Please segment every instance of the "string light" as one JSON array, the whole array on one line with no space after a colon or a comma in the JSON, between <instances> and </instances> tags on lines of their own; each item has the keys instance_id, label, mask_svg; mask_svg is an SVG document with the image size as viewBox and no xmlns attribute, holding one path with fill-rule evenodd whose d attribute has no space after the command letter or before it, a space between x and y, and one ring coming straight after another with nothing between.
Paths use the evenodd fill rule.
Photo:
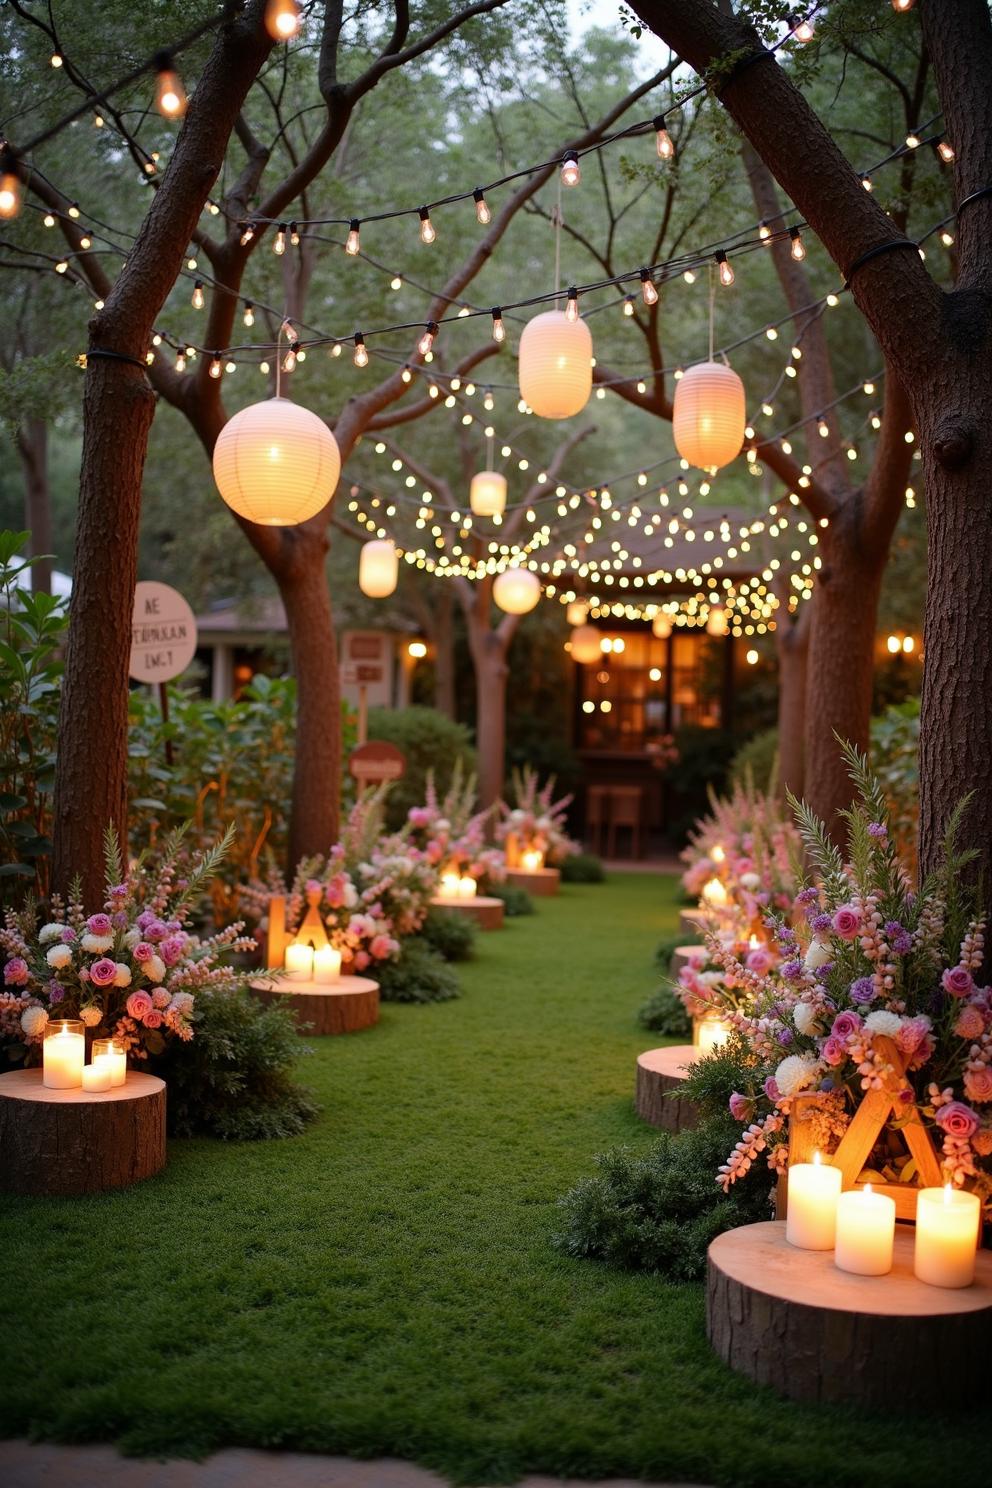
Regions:
<instances>
[{"instance_id":1,"label":"string light","mask_svg":"<svg viewBox=\"0 0 992 1488\"><path fill-rule=\"evenodd\" d=\"M284 223L280 223L273 242L273 251L277 256L281 256L285 253L287 225Z\"/></svg>"},{"instance_id":2,"label":"string light","mask_svg":"<svg viewBox=\"0 0 992 1488\"><path fill-rule=\"evenodd\" d=\"M287 373L291 373L295 370L300 353L298 340L292 340L286 353L282 363L282 370Z\"/></svg>"},{"instance_id":3,"label":"string light","mask_svg":"<svg viewBox=\"0 0 992 1488\"><path fill-rule=\"evenodd\" d=\"M715 259L721 284L726 287L731 286L735 280L734 270L728 259L725 251L720 250L715 253Z\"/></svg>"},{"instance_id":4,"label":"string light","mask_svg":"<svg viewBox=\"0 0 992 1488\"><path fill-rule=\"evenodd\" d=\"M249 223L244 228L240 237L240 245L244 247L248 246L253 240L256 234L254 225Z\"/></svg>"},{"instance_id":5,"label":"string light","mask_svg":"<svg viewBox=\"0 0 992 1488\"><path fill-rule=\"evenodd\" d=\"M175 361L175 369L177 373L183 373L186 369L186 355L181 351L177 353Z\"/></svg>"},{"instance_id":6,"label":"string light","mask_svg":"<svg viewBox=\"0 0 992 1488\"><path fill-rule=\"evenodd\" d=\"M948 141L942 139L937 142L936 147L937 154L945 164L949 164L953 162L955 158L955 153L953 148Z\"/></svg>"},{"instance_id":7,"label":"string light","mask_svg":"<svg viewBox=\"0 0 992 1488\"><path fill-rule=\"evenodd\" d=\"M67 260L62 259L55 263L54 269L57 274L63 275L67 273L69 266Z\"/></svg>"},{"instance_id":8,"label":"string light","mask_svg":"<svg viewBox=\"0 0 992 1488\"><path fill-rule=\"evenodd\" d=\"M50 65L55 69L60 69L63 65L63 57L58 52L51 54L50 61Z\"/></svg>"},{"instance_id":9,"label":"string light","mask_svg":"<svg viewBox=\"0 0 992 1488\"><path fill-rule=\"evenodd\" d=\"M666 162L674 159L675 153L674 144L667 130L664 115L659 115L653 122L653 126L656 132L656 148L658 157Z\"/></svg>"},{"instance_id":10,"label":"string light","mask_svg":"<svg viewBox=\"0 0 992 1488\"><path fill-rule=\"evenodd\" d=\"M810 43L815 37L815 27L811 17L803 18L797 15L793 17L794 36L800 43Z\"/></svg>"},{"instance_id":11,"label":"string light","mask_svg":"<svg viewBox=\"0 0 992 1488\"><path fill-rule=\"evenodd\" d=\"M70 218L78 219L80 215L80 209L77 202L73 201L69 206L67 210Z\"/></svg>"},{"instance_id":12,"label":"string light","mask_svg":"<svg viewBox=\"0 0 992 1488\"><path fill-rule=\"evenodd\" d=\"M573 288L568 289L565 314L568 321L573 322L579 320L578 295L577 289Z\"/></svg>"},{"instance_id":13,"label":"string light","mask_svg":"<svg viewBox=\"0 0 992 1488\"><path fill-rule=\"evenodd\" d=\"M626 318L633 318L635 309L635 303L633 295L628 294L624 299L623 304L623 313Z\"/></svg>"},{"instance_id":14,"label":"string light","mask_svg":"<svg viewBox=\"0 0 992 1488\"><path fill-rule=\"evenodd\" d=\"M789 230L789 236L791 241L790 252L793 259L797 261L802 261L806 256L806 250L798 227L792 226Z\"/></svg>"},{"instance_id":15,"label":"string light","mask_svg":"<svg viewBox=\"0 0 992 1488\"><path fill-rule=\"evenodd\" d=\"M563 158L560 176L562 185L566 187L574 187L580 183L581 175L578 156L575 151L567 151Z\"/></svg>"},{"instance_id":16,"label":"string light","mask_svg":"<svg viewBox=\"0 0 992 1488\"><path fill-rule=\"evenodd\" d=\"M491 221L491 211L485 199L484 194L481 188L476 188L473 192L473 199L475 203L475 208L477 220L481 225L488 225Z\"/></svg>"},{"instance_id":17,"label":"string light","mask_svg":"<svg viewBox=\"0 0 992 1488\"><path fill-rule=\"evenodd\" d=\"M220 379L223 369L221 361L219 357L215 355L212 359L209 366L209 376L215 380Z\"/></svg>"},{"instance_id":18,"label":"string light","mask_svg":"<svg viewBox=\"0 0 992 1488\"><path fill-rule=\"evenodd\" d=\"M267 0L264 16L264 25L270 36L276 41L287 42L298 34L301 22L300 8L296 0Z\"/></svg>"},{"instance_id":19,"label":"string light","mask_svg":"<svg viewBox=\"0 0 992 1488\"><path fill-rule=\"evenodd\" d=\"M642 299L645 305L652 306L658 302L659 296L648 269L641 267L640 274Z\"/></svg>"},{"instance_id":20,"label":"string light","mask_svg":"<svg viewBox=\"0 0 992 1488\"><path fill-rule=\"evenodd\" d=\"M892 0L892 8L898 13L905 13L912 9L914 4L914 0Z\"/></svg>"},{"instance_id":21,"label":"string light","mask_svg":"<svg viewBox=\"0 0 992 1488\"><path fill-rule=\"evenodd\" d=\"M345 244L345 252L351 256L357 256L360 251L360 223L358 219L353 218L351 221Z\"/></svg>"},{"instance_id":22,"label":"string light","mask_svg":"<svg viewBox=\"0 0 992 1488\"><path fill-rule=\"evenodd\" d=\"M432 351L438 327L437 323L433 320L428 322L427 326L423 334L418 341L418 350L420 354L426 356Z\"/></svg>"},{"instance_id":23,"label":"string light","mask_svg":"<svg viewBox=\"0 0 992 1488\"><path fill-rule=\"evenodd\" d=\"M0 155L0 218L9 220L17 216L20 209L21 197L21 183L13 168L13 158L8 154Z\"/></svg>"},{"instance_id":24,"label":"string light","mask_svg":"<svg viewBox=\"0 0 992 1488\"><path fill-rule=\"evenodd\" d=\"M194 285L193 292L191 298L191 304L194 309L201 310L204 305L204 298L202 282L197 280Z\"/></svg>"},{"instance_id":25,"label":"string light","mask_svg":"<svg viewBox=\"0 0 992 1488\"><path fill-rule=\"evenodd\" d=\"M297 221L291 221L289 229L289 240L292 246L299 246L301 239Z\"/></svg>"},{"instance_id":26,"label":"string light","mask_svg":"<svg viewBox=\"0 0 992 1488\"><path fill-rule=\"evenodd\" d=\"M905 139L905 146L910 149L915 149L919 147L920 141L919 136L914 132L910 132Z\"/></svg>"},{"instance_id":27,"label":"string light","mask_svg":"<svg viewBox=\"0 0 992 1488\"><path fill-rule=\"evenodd\" d=\"M866 192L871 192L873 189L873 184L870 178L866 173L861 176L861 183Z\"/></svg>"},{"instance_id":28,"label":"string light","mask_svg":"<svg viewBox=\"0 0 992 1488\"><path fill-rule=\"evenodd\" d=\"M770 243L772 238L772 233L771 229L766 221L762 220L759 224L758 231L759 240L766 245Z\"/></svg>"},{"instance_id":29,"label":"string light","mask_svg":"<svg viewBox=\"0 0 992 1488\"><path fill-rule=\"evenodd\" d=\"M181 79L174 67L172 55L166 51L157 53L153 63L156 73L156 88L155 105L159 113L165 118L171 120L183 117L187 107L187 98Z\"/></svg>"},{"instance_id":30,"label":"string light","mask_svg":"<svg viewBox=\"0 0 992 1488\"><path fill-rule=\"evenodd\" d=\"M246 328L251 328L254 324L255 319L253 303L250 301L246 301L244 310L243 323Z\"/></svg>"},{"instance_id":31,"label":"string light","mask_svg":"<svg viewBox=\"0 0 992 1488\"><path fill-rule=\"evenodd\" d=\"M502 312L501 307L497 306L492 308L492 339L498 343L502 343L505 338L505 330L502 318Z\"/></svg>"},{"instance_id":32,"label":"string light","mask_svg":"<svg viewBox=\"0 0 992 1488\"><path fill-rule=\"evenodd\" d=\"M431 221L428 207L425 205L419 208L420 228L420 237L422 242L426 244L432 244L436 239L436 233Z\"/></svg>"},{"instance_id":33,"label":"string light","mask_svg":"<svg viewBox=\"0 0 992 1488\"><path fill-rule=\"evenodd\" d=\"M367 367L369 358L362 333L356 332L354 336L354 345L353 362L356 367Z\"/></svg>"}]
</instances>

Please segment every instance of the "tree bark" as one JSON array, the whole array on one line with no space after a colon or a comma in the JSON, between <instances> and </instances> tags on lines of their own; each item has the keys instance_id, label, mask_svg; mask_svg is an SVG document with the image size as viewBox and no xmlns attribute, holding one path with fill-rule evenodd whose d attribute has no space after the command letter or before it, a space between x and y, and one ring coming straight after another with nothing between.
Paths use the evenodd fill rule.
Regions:
<instances>
[{"instance_id":1,"label":"tree bark","mask_svg":"<svg viewBox=\"0 0 992 1488\"><path fill-rule=\"evenodd\" d=\"M454 721L456 715L454 629L454 596L450 584L442 583L435 603L432 640L434 652L434 705L437 710Z\"/></svg>"},{"instance_id":2,"label":"tree bark","mask_svg":"<svg viewBox=\"0 0 992 1488\"><path fill-rule=\"evenodd\" d=\"M795 622L780 618L776 632L779 692L778 697L778 792L783 796L787 790L802 799L805 779L805 733L809 639L809 616L802 612Z\"/></svg>"},{"instance_id":3,"label":"tree bark","mask_svg":"<svg viewBox=\"0 0 992 1488\"><path fill-rule=\"evenodd\" d=\"M16 443L24 477L25 489L25 522L30 533L29 554L37 560L32 566L32 587L35 592L51 592L53 567L51 558L52 530L48 461L47 423L42 418L31 417L26 419L17 430Z\"/></svg>"},{"instance_id":4,"label":"tree bark","mask_svg":"<svg viewBox=\"0 0 992 1488\"><path fill-rule=\"evenodd\" d=\"M507 660L508 642L496 631L485 628L473 620L470 641L475 667L477 690L476 729L476 745L478 761L478 793L480 806L486 809L502 797L505 779L506 715L506 696L509 671Z\"/></svg>"}]
</instances>

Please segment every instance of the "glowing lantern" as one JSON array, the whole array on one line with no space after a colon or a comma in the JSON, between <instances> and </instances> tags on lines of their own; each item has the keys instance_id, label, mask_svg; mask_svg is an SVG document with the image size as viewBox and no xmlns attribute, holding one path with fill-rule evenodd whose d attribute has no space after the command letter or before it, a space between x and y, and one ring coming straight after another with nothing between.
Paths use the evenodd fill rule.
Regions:
<instances>
[{"instance_id":1,"label":"glowing lantern","mask_svg":"<svg viewBox=\"0 0 992 1488\"><path fill-rule=\"evenodd\" d=\"M0 173L0 218L9 219L13 218L17 215L20 208L21 192L21 184L17 175L7 169Z\"/></svg>"},{"instance_id":2,"label":"glowing lantern","mask_svg":"<svg viewBox=\"0 0 992 1488\"><path fill-rule=\"evenodd\" d=\"M673 624L671 617L663 611L659 611L653 618L652 623L652 632L655 637L662 640L666 639L672 634Z\"/></svg>"},{"instance_id":3,"label":"glowing lantern","mask_svg":"<svg viewBox=\"0 0 992 1488\"><path fill-rule=\"evenodd\" d=\"M707 634L714 637L721 637L726 635L728 631L728 623L726 613L721 607L710 608L706 623Z\"/></svg>"},{"instance_id":4,"label":"glowing lantern","mask_svg":"<svg viewBox=\"0 0 992 1488\"><path fill-rule=\"evenodd\" d=\"M549 419L564 419L579 413L589 400L592 386L592 337L587 325L580 319L570 319L562 311L548 311L533 318L525 327L520 339L518 365L520 396L536 415Z\"/></svg>"},{"instance_id":5,"label":"glowing lantern","mask_svg":"<svg viewBox=\"0 0 992 1488\"><path fill-rule=\"evenodd\" d=\"M692 465L712 472L736 458L743 444L746 419L744 386L740 378L728 365L710 361L691 367L676 384L673 412L673 437L678 454Z\"/></svg>"},{"instance_id":6,"label":"glowing lantern","mask_svg":"<svg viewBox=\"0 0 992 1488\"><path fill-rule=\"evenodd\" d=\"M398 557L394 543L389 539L374 539L363 544L360 553L359 576L359 587L366 596L374 598L386 598L394 592L398 579Z\"/></svg>"},{"instance_id":7,"label":"glowing lantern","mask_svg":"<svg viewBox=\"0 0 992 1488\"><path fill-rule=\"evenodd\" d=\"M541 585L537 575L530 570L511 566L496 577L493 587L493 598L497 606L509 614L520 615L527 613L535 607L540 599Z\"/></svg>"},{"instance_id":8,"label":"glowing lantern","mask_svg":"<svg viewBox=\"0 0 992 1488\"><path fill-rule=\"evenodd\" d=\"M601 653L601 637L596 627L589 625L582 625L572 630L570 638L572 660L582 664L592 664L599 660Z\"/></svg>"},{"instance_id":9,"label":"glowing lantern","mask_svg":"<svg viewBox=\"0 0 992 1488\"><path fill-rule=\"evenodd\" d=\"M264 15L264 26L273 40L285 42L296 36L300 28L300 7L296 0L267 0Z\"/></svg>"},{"instance_id":10,"label":"glowing lantern","mask_svg":"<svg viewBox=\"0 0 992 1488\"><path fill-rule=\"evenodd\" d=\"M713 877L704 886L702 892L702 900L706 907L712 910L721 910L726 908L729 901L729 893L719 878Z\"/></svg>"},{"instance_id":11,"label":"glowing lantern","mask_svg":"<svg viewBox=\"0 0 992 1488\"><path fill-rule=\"evenodd\" d=\"M566 606L566 622L571 627L579 627L584 625L588 615L588 604L583 600L574 600Z\"/></svg>"},{"instance_id":12,"label":"glowing lantern","mask_svg":"<svg viewBox=\"0 0 992 1488\"><path fill-rule=\"evenodd\" d=\"M505 475L489 470L476 473L472 478L470 488L470 503L473 514L484 517L502 515L506 505L507 483Z\"/></svg>"},{"instance_id":13,"label":"glowing lantern","mask_svg":"<svg viewBox=\"0 0 992 1488\"><path fill-rule=\"evenodd\" d=\"M316 414L286 399L276 398L246 407L231 418L220 433L213 452L213 474L222 498L241 517L261 525L284 526L299 524L320 511L332 498L340 476L341 460L335 437Z\"/></svg>"}]
</instances>

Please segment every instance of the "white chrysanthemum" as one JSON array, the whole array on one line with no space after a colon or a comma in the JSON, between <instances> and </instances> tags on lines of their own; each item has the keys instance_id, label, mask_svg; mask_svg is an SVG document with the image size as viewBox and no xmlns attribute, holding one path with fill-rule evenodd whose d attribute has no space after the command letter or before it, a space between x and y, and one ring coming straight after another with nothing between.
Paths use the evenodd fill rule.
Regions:
<instances>
[{"instance_id":1,"label":"white chrysanthemum","mask_svg":"<svg viewBox=\"0 0 992 1488\"><path fill-rule=\"evenodd\" d=\"M712 988L722 984L724 980L724 972L717 970L705 971L698 974L698 981L708 988Z\"/></svg>"},{"instance_id":2,"label":"white chrysanthemum","mask_svg":"<svg viewBox=\"0 0 992 1488\"><path fill-rule=\"evenodd\" d=\"M124 945L131 949L138 944L142 937L142 932L136 927L131 928L133 929L128 930L124 937Z\"/></svg>"},{"instance_id":3,"label":"white chrysanthemum","mask_svg":"<svg viewBox=\"0 0 992 1488\"><path fill-rule=\"evenodd\" d=\"M809 969L815 970L833 960L833 954L831 948L815 937L807 949L803 964Z\"/></svg>"},{"instance_id":4,"label":"white chrysanthemum","mask_svg":"<svg viewBox=\"0 0 992 1488\"><path fill-rule=\"evenodd\" d=\"M163 982L166 972L165 962L157 955L153 955L150 959L142 964L142 971L149 980L155 983Z\"/></svg>"},{"instance_id":5,"label":"white chrysanthemum","mask_svg":"<svg viewBox=\"0 0 992 1488\"><path fill-rule=\"evenodd\" d=\"M749 872L741 875L740 880L741 886L749 891L753 891L759 888L761 881L760 877L757 873Z\"/></svg>"},{"instance_id":6,"label":"white chrysanthemum","mask_svg":"<svg viewBox=\"0 0 992 1488\"><path fill-rule=\"evenodd\" d=\"M47 964L54 970L62 969L71 963L72 957L72 950L68 945L59 944L50 947L46 955Z\"/></svg>"},{"instance_id":7,"label":"white chrysanthemum","mask_svg":"<svg viewBox=\"0 0 992 1488\"><path fill-rule=\"evenodd\" d=\"M102 1012L100 1008L95 1006L88 1006L81 1009L79 1017L86 1027L93 1027L100 1023L102 1018Z\"/></svg>"},{"instance_id":8,"label":"white chrysanthemum","mask_svg":"<svg viewBox=\"0 0 992 1488\"><path fill-rule=\"evenodd\" d=\"M117 963L114 983L116 987L123 988L129 986L132 980L132 976L130 968L124 963Z\"/></svg>"},{"instance_id":9,"label":"white chrysanthemum","mask_svg":"<svg viewBox=\"0 0 992 1488\"><path fill-rule=\"evenodd\" d=\"M39 932L38 937L40 944L45 945L60 938L65 927L61 924L56 922L50 922L42 927Z\"/></svg>"},{"instance_id":10,"label":"white chrysanthemum","mask_svg":"<svg viewBox=\"0 0 992 1488\"><path fill-rule=\"evenodd\" d=\"M879 1009L869 1014L865 1020L865 1028L873 1034L883 1035L893 1037L898 1033L903 1021L901 1017L897 1014L883 1009Z\"/></svg>"},{"instance_id":11,"label":"white chrysanthemum","mask_svg":"<svg viewBox=\"0 0 992 1488\"><path fill-rule=\"evenodd\" d=\"M113 945L113 936L100 936L88 933L82 937L81 944L83 950L96 954L102 954L111 949Z\"/></svg>"},{"instance_id":12,"label":"white chrysanthemum","mask_svg":"<svg viewBox=\"0 0 992 1488\"><path fill-rule=\"evenodd\" d=\"M28 1038L36 1037L42 1033L49 1020L49 1015L43 1007L37 1006L30 1006L21 1014L20 1023L23 1031Z\"/></svg>"},{"instance_id":13,"label":"white chrysanthemum","mask_svg":"<svg viewBox=\"0 0 992 1488\"><path fill-rule=\"evenodd\" d=\"M818 1030L819 1011L807 1002L799 1002L793 1011L793 1021L798 1033L805 1035L811 1035Z\"/></svg>"},{"instance_id":14,"label":"white chrysanthemum","mask_svg":"<svg viewBox=\"0 0 992 1488\"><path fill-rule=\"evenodd\" d=\"M785 1058L777 1067L774 1078L781 1096L787 1098L791 1097L810 1085L816 1076L817 1070L817 1061L808 1055L792 1055Z\"/></svg>"}]
</instances>

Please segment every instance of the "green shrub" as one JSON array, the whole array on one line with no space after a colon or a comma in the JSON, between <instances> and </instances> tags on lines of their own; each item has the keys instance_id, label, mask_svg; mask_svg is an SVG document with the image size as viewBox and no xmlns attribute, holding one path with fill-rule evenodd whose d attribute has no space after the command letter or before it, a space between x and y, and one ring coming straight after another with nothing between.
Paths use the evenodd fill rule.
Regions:
<instances>
[{"instance_id":1,"label":"green shrub","mask_svg":"<svg viewBox=\"0 0 992 1488\"><path fill-rule=\"evenodd\" d=\"M409 808L425 803L427 772L432 770L438 795L442 797L449 787L456 764L461 762L465 775L475 772L475 754L466 728L431 708L415 706L404 709L372 709L369 714L368 729L370 738L387 741L399 748L407 759L405 773L392 787L387 801L386 824L388 829L397 830L405 824Z\"/></svg>"},{"instance_id":2,"label":"green shrub","mask_svg":"<svg viewBox=\"0 0 992 1488\"><path fill-rule=\"evenodd\" d=\"M666 1037L679 1038L692 1034L692 1022L680 998L671 986L661 986L639 1009L638 1020L643 1027Z\"/></svg>"},{"instance_id":3,"label":"green shrub","mask_svg":"<svg viewBox=\"0 0 992 1488\"><path fill-rule=\"evenodd\" d=\"M474 953L476 926L472 918L433 907L429 912L420 933L425 942L445 960L451 962L469 960Z\"/></svg>"},{"instance_id":4,"label":"green shrub","mask_svg":"<svg viewBox=\"0 0 992 1488\"><path fill-rule=\"evenodd\" d=\"M581 883L599 883L605 881L605 870L601 859L592 853L575 853L565 858L560 865L562 882Z\"/></svg>"},{"instance_id":5,"label":"green shrub","mask_svg":"<svg viewBox=\"0 0 992 1488\"><path fill-rule=\"evenodd\" d=\"M228 992L201 990L196 993L197 1016L194 1039L187 1043L173 1041L152 1068L168 1082L168 1127L176 1137L203 1134L239 1141L296 1136L319 1111L308 1091L292 1082L292 1066L307 1051L289 1008L264 1006L246 991Z\"/></svg>"},{"instance_id":6,"label":"green shrub","mask_svg":"<svg viewBox=\"0 0 992 1488\"><path fill-rule=\"evenodd\" d=\"M920 699L913 698L889 707L871 722L871 763L886 796L890 814L890 825L901 852L909 863L915 862L919 807L919 765Z\"/></svg>"},{"instance_id":7,"label":"green shrub","mask_svg":"<svg viewBox=\"0 0 992 1488\"><path fill-rule=\"evenodd\" d=\"M461 989L457 976L437 952L422 937L412 937L403 941L399 957L395 961L382 962L377 966L375 975L380 985L380 996L383 1001L406 1003L426 1003L446 1001L461 996Z\"/></svg>"},{"instance_id":8,"label":"green shrub","mask_svg":"<svg viewBox=\"0 0 992 1488\"><path fill-rule=\"evenodd\" d=\"M685 943L685 937L675 934L662 938L657 947L655 953L655 963L659 971L666 976L670 975L672 958L676 950L680 945Z\"/></svg>"},{"instance_id":9,"label":"green shrub","mask_svg":"<svg viewBox=\"0 0 992 1488\"><path fill-rule=\"evenodd\" d=\"M745 784L749 777L755 789L763 794L768 792L777 767L778 743L778 728L769 728L754 735L736 750L729 768L729 776L731 785Z\"/></svg>"},{"instance_id":10,"label":"green shrub","mask_svg":"<svg viewBox=\"0 0 992 1488\"><path fill-rule=\"evenodd\" d=\"M504 912L507 919L535 914L535 908L532 897L523 889L505 883L495 885L488 891L492 897L501 899L504 904Z\"/></svg>"},{"instance_id":11,"label":"green shrub","mask_svg":"<svg viewBox=\"0 0 992 1488\"><path fill-rule=\"evenodd\" d=\"M572 1257L598 1259L612 1265L655 1272L674 1282L698 1281L705 1273L707 1245L720 1232L770 1217L771 1174L760 1161L725 1197L714 1181L717 1169L740 1136L740 1127L726 1113L680 1135L663 1134L650 1152L640 1157L621 1147L598 1158L598 1175L584 1179L559 1201L563 1225L553 1238L556 1247Z\"/></svg>"}]
</instances>

